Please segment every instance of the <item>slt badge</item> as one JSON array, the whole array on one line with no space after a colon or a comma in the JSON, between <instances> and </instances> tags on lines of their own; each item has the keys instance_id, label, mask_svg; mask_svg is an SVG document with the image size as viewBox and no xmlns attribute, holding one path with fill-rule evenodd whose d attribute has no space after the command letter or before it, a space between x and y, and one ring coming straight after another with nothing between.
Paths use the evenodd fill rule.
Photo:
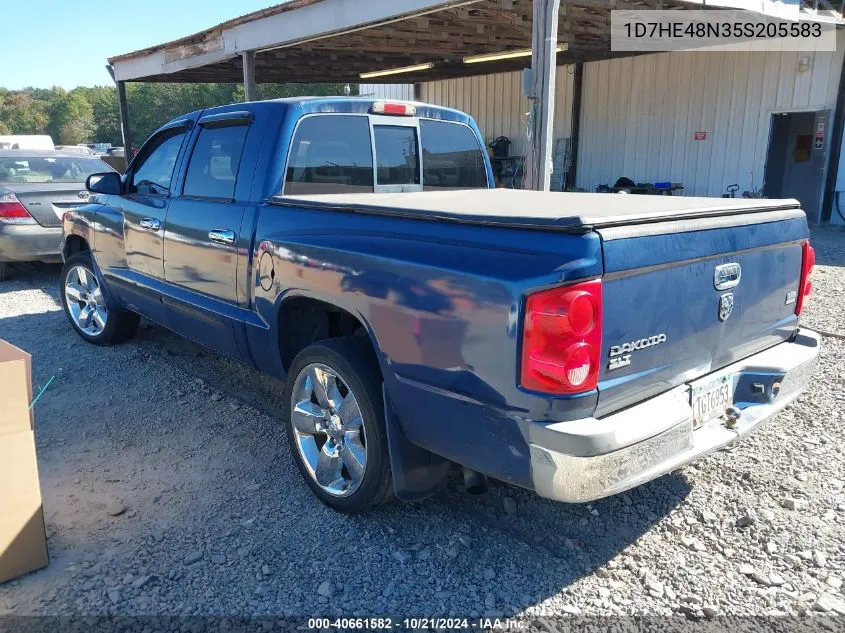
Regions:
<instances>
[{"instance_id":1,"label":"slt badge","mask_svg":"<svg viewBox=\"0 0 845 633\"><path fill-rule=\"evenodd\" d=\"M632 353L636 351L659 345L666 342L667 338L665 333L659 334L620 345L611 346L609 352L608 372L609 371L630 365Z\"/></svg>"}]
</instances>

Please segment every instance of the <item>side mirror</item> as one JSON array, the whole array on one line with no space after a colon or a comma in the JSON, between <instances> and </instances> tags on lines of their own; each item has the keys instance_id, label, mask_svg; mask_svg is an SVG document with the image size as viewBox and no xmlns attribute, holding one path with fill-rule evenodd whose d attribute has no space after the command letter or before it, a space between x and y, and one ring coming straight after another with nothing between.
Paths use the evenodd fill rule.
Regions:
<instances>
[{"instance_id":1,"label":"side mirror","mask_svg":"<svg viewBox=\"0 0 845 633\"><path fill-rule=\"evenodd\" d=\"M121 179L119 174L115 172L106 172L104 173L98 173L89 175L86 181L86 189L93 193L112 195L121 195Z\"/></svg>"}]
</instances>

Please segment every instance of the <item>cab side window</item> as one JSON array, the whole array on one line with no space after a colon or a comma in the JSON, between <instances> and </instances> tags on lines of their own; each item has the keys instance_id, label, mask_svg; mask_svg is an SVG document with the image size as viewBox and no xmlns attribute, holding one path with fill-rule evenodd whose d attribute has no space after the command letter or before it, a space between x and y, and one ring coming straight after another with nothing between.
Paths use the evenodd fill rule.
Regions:
<instances>
[{"instance_id":1,"label":"cab side window","mask_svg":"<svg viewBox=\"0 0 845 633\"><path fill-rule=\"evenodd\" d=\"M191 156L185 179L183 191L184 196L232 200L234 196L236 182L244 145L248 129L248 125L226 125L224 126L204 126L201 130Z\"/></svg>"},{"instance_id":2,"label":"cab side window","mask_svg":"<svg viewBox=\"0 0 845 633\"><path fill-rule=\"evenodd\" d=\"M431 120L420 120L423 160L424 190L463 189L488 188L488 183L484 154L477 138L470 128L465 125L451 122Z\"/></svg>"},{"instance_id":3,"label":"cab side window","mask_svg":"<svg viewBox=\"0 0 845 633\"><path fill-rule=\"evenodd\" d=\"M186 130L180 128L166 131L151 142L149 149L144 148L139 164L134 166L128 190L129 193L134 193L158 195L166 195L170 192L170 188L176 162L180 148L186 134Z\"/></svg>"},{"instance_id":4,"label":"cab side window","mask_svg":"<svg viewBox=\"0 0 845 633\"><path fill-rule=\"evenodd\" d=\"M285 178L284 193L288 195L349 193L364 193L373 191L373 162L368 118L364 116L344 115L317 115L303 118L297 128L290 150Z\"/></svg>"}]
</instances>

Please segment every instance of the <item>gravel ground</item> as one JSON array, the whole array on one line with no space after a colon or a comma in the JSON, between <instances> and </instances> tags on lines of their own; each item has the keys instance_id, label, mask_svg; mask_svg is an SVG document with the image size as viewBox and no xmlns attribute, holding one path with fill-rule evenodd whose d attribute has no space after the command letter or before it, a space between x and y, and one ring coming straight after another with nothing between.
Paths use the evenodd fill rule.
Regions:
<instances>
[{"instance_id":1,"label":"gravel ground","mask_svg":"<svg viewBox=\"0 0 845 633\"><path fill-rule=\"evenodd\" d=\"M845 338L845 276L842 269L845 264L845 227L829 228L814 230L811 241L816 251L817 263L812 277L813 295L802 317L803 322L808 326L830 334L840 334Z\"/></svg>"},{"instance_id":2,"label":"gravel ground","mask_svg":"<svg viewBox=\"0 0 845 633\"><path fill-rule=\"evenodd\" d=\"M528 492L493 482L487 496L465 495L456 476L438 496L418 504L395 503L364 516L348 517L329 511L312 496L296 471L277 420L281 384L153 326L144 325L134 340L112 349L87 345L73 333L58 305L56 266L33 266L0 288L0 336L33 354L35 388L57 377L37 406L37 443L51 559L50 567L0 587L0 614L234 615L287 614L479 615L483 614L679 616L845 614L845 439L843 433L845 339L825 337L819 368L807 394L742 444L628 493L587 505L566 505L543 500ZM806 322L829 333L844 335L845 232L828 229L814 232L819 261Z\"/></svg>"}]
</instances>

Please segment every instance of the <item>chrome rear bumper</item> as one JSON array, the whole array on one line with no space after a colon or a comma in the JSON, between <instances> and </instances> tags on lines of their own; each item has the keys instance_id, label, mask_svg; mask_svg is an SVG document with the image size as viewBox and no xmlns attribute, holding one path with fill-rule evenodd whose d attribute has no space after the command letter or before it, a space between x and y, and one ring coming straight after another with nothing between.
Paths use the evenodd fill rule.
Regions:
<instances>
[{"instance_id":1,"label":"chrome rear bumper","mask_svg":"<svg viewBox=\"0 0 845 633\"><path fill-rule=\"evenodd\" d=\"M736 372L735 405L742 415L730 429L722 418L715 419L694 430L689 385L683 385L620 412L601 419L590 418L549 424L531 423L529 434L532 479L536 492L541 496L565 502L586 502L618 493L663 475L733 442L791 403L805 388L815 366L820 346L819 335L803 328L793 341L783 343L713 373ZM748 385L765 385L762 393L750 397Z\"/></svg>"}]
</instances>

